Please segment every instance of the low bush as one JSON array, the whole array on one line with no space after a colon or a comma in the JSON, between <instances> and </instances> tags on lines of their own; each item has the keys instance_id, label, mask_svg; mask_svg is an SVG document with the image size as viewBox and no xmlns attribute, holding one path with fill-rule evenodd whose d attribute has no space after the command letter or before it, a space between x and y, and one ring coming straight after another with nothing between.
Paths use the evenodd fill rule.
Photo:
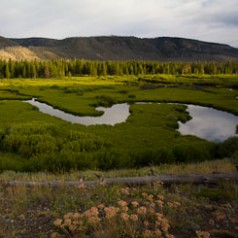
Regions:
<instances>
[{"instance_id":1,"label":"low bush","mask_svg":"<svg viewBox=\"0 0 238 238\"><path fill-rule=\"evenodd\" d=\"M185 162L202 161L209 160L213 158L213 153L214 147L212 143L211 144L205 143L192 143L188 144L184 144L176 145L173 150L174 155L176 160L176 162Z\"/></svg>"},{"instance_id":2,"label":"low bush","mask_svg":"<svg viewBox=\"0 0 238 238\"><path fill-rule=\"evenodd\" d=\"M34 123L23 123L12 127L0 129L0 151L7 153L15 153L23 158L17 162L15 167L14 163L5 161L0 161L4 170L10 169L24 171L52 171L50 172L68 171L78 169L93 169L98 166L103 169L116 167L118 163L113 164L118 157L115 154L113 159L113 154L105 150L110 147L110 143L95 135L88 133L71 130L68 131L62 130L61 131L50 124L40 124L32 122ZM100 154L105 156L105 160L113 160L114 162L110 164L99 159L97 163L95 162L97 158L100 158Z\"/></svg>"},{"instance_id":3,"label":"low bush","mask_svg":"<svg viewBox=\"0 0 238 238\"><path fill-rule=\"evenodd\" d=\"M175 162L175 157L172 150L167 148L160 148L156 149L146 149L144 150L131 153L131 157L133 162L133 167L144 167L152 165L159 165L165 163L171 163Z\"/></svg>"},{"instance_id":4,"label":"low bush","mask_svg":"<svg viewBox=\"0 0 238 238\"><path fill-rule=\"evenodd\" d=\"M83 90L76 87L77 88L69 87L64 87L63 90L64 93L69 94L74 93L79 96L83 95Z\"/></svg>"},{"instance_id":5,"label":"low bush","mask_svg":"<svg viewBox=\"0 0 238 238\"><path fill-rule=\"evenodd\" d=\"M97 136L93 135L89 133L74 131L70 130L72 131L67 132L65 136L58 142L59 144L60 150L64 151L75 152L94 152L106 147L106 148L110 147L110 143L104 140Z\"/></svg>"},{"instance_id":6,"label":"low bush","mask_svg":"<svg viewBox=\"0 0 238 238\"><path fill-rule=\"evenodd\" d=\"M112 99L110 96L103 95L101 96L96 96L95 98L97 102L97 105L105 107L109 107L113 105L114 103L113 97Z\"/></svg>"},{"instance_id":7,"label":"low bush","mask_svg":"<svg viewBox=\"0 0 238 238\"><path fill-rule=\"evenodd\" d=\"M111 204L98 203L80 212L71 212L64 214L62 218L58 218L53 221L56 229L52 237L64 237L65 234L68 237L91 237L106 238L113 237L117 238L121 237L140 238L171 238L175 237L170 232L170 224L168 219L165 214L165 210L175 210L182 205L178 202L165 201L163 195L156 195L138 192L136 201L131 199L134 194L128 194L127 200L119 199ZM131 191L127 188L122 188L121 191L122 195L117 191L116 195L124 197Z\"/></svg>"},{"instance_id":8,"label":"low bush","mask_svg":"<svg viewBox=\"0 0 238 238\"><path fill-rule=\"evenodd\" d=\"M213 158L213 144L196 140L184 143L166 147L164 146L156 148L142 148L138 150L119 150L106 140L93 134L74 130L60 130L51 124L39 124L34 122L30 123L23 123L10 127L0 129L0 148L2 152L9 153L14 153L23 158L17 162L15 167L10 161L3 164L4 169L22 170L29 171L64 171L88 169L97 169L106 170L124 168L141 167L179 162L203 161ZM238 138L233 138L219 145L219 155L232 155L237 149L237 144Z\"/></svg>"},{"instance_id":9,"label":"low bush","mask_svg":"<svg viewBox=\"0 0 238 238\"><path fill-rule=\"evenodd\" d=\"M1 150L9 152L14 152L24 157L28 158L39 155L44 153L47 154L57 151L57 146L56 139L53 135L57 129L53 125L49 124L28 123L16 125L10 128L6 128L1 130Z\"/></svg>"},{"instance_id":10,"label":"low bush","mask_svg":"<svg viewBox=\"0 0 238 238\"><path fill-rule=\"evenodd\" d=\"M216 149L216 155L218 158L231 157L236 153L238 152L238 137L231 137L224 141L224 142L217 144Z\"/></svg>"},{"instance_id":11,"label":"low bush","mask_svg":"<svg viewBox=\"0 0 238 238\"><path fill-rule=\"evenodd\" d=\"M205 187L203 188L198 192L196 194L197 197L202 198L210 199L212 201L221 201L228 200L229 197L227 192L225 191L227 190L224 190L216 188L207 188Z\"/></svg>"},{"instance_id":12,"label":"low bush","mask_svg":"<svg viewBox=\"0 0 238 238\"><path fill-rule=\"evenodd\" d=\"M97 168L103 170L117 169L125 167L129 167L129 160L127 161L125 161L125 157L126 159L127 157L126 153L121 153L120 151L108 150L101 150L94 154L94 160L95 160L97 164ZM124 156L124 160L123 158Z\"/></svg>"}]
</instances>

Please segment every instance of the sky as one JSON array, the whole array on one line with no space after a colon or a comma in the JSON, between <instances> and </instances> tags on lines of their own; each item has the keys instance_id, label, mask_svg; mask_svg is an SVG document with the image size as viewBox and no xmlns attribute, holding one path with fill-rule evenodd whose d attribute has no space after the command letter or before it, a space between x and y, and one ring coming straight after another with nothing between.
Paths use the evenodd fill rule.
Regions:
<instances>
[{"instance_id":1,"label":"sky","mask_svg":"<svg viewBox=\"0 0 238 238\"><path fill-rule=\"evenodd\" d=\"M0 35L4 37L13 38L42 37L61 39L78 36L108 36L112 35L121 36L134 36L144 38L150 38L166 36L173 37L180 37L211 42L223 43L238 47L238 0L0 0L1 11L0 18Z\"/></svg>"}]
</instances>

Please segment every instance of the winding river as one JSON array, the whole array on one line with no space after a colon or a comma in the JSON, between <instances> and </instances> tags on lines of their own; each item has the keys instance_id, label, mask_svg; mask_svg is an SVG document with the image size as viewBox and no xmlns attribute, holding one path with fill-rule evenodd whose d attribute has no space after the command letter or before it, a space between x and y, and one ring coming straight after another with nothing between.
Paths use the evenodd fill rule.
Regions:
<instances>
[{"instance_id":1,"label":"winding river","mask_svg":"<svg viewBox=\"0 0 238 238\"><path fill-rule=\"evenodd\" d=\"M86 125L86 126L93 125L100 125L104 124L109 125L116 125L114 124L125 122L129 115L130 115L129 111L129 107L128 103L116 104L109 108L101 107L97 107L96 110L104 112L102 116L78 116L56 109L49 105L38 101L34 98L30 99L32 100L23 101L29 103L34 106L35 106L42 112L59 118L72 123Z\"/></svg>"},{"instance_id":2,"label":"winding river","mask_svg":"<svg viewBox=\"0 0 238 238\"><path fill-rule=\"evenodd\" d=\"M238 117L230 113L206 107L194 105L186 105L188 111L192 118L192 119L185 123L179 122L179 127L178 131L183 135L193 135L207 140L216 142L223 141L232 136L235 136L236 126L238 123ZM98 125L102 124L111 125L116 125L114 124L125 122L130 114L129 109L129 104L125 103L120 104L116 104L109 108L97 107L96 110L102 111L105 113L103 115L98 117L86 116L76 116L62 111L46 104L40 102L34 98L23 102L26 102L37 107L42 112L62 119L69 122L81 124L89 126L90 125Z\"/></svg>"},{"instance_id":3,"label":"winding river","mask_svg":"<svg viewBox=\"0 0 238 238\"><path fill-rule=\"evenodd\" d=\"M192 117L192 119L184 123L179 122L179 132L183 135L194 135L201 138L205 139L209 141L219 142L223 141L232 136L235 136L236 129L236 125L238 125L238 117L230 113L211 108L201 106L193 105L187 105L187 110Z\"/></svg>"}]
</instances>

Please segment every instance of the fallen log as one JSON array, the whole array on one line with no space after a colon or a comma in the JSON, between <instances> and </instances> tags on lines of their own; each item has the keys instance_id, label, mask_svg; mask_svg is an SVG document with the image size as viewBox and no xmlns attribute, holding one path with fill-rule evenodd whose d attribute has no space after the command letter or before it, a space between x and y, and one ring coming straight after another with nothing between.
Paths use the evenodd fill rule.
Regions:
<instances>
[{"instance_id":1,"label":"fallen log","mask_svg":"<svg viewBox=\"0 0 238 238\"><path fill-rule=\"evenodd\" d=\"M52 181L46 182L18 181L2 182L1 185L6 186L41 186L39 187L48 186L52 187L69 186L73 186L77 187L86 186L96 186L102 184L102 185L121 184L129 186L136 186L152 184L157 182L162 184L166 186L176 184L187 184L185 183L195 184L200 185L198 184L211 185L217 185L222 182L238 182L238 173L215 173L211 174L161 174L153 176L135 177L127 177L105 178L101 178L100 180L94 181Z\"/></svg>"}]
</instances>

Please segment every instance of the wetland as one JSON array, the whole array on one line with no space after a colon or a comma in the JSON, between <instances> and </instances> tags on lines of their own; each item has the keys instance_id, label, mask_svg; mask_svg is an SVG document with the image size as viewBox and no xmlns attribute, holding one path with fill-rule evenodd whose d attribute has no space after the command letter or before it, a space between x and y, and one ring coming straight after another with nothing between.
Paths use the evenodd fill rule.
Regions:
<instances>
[{"instance_id":1,"label":"wetland","mask_svg":"<svg viewBox=\"0 0 238 238\"><path fill-rule=\"evenodd\" d=\"M183 135L192 135L211 141L218 142L223 141L231 137L236 135L236 127L238 124L238 117L230 113L223 111L207 107L195 105L186 105L188 111L191 119L185 123L179 122L179 126L178 131ZM40 102L33 98L30 100L24 101L38 108L42 112L59 118L69 122L74 123L85 125L99 125L104 124L113 126L118 123L122 123L126 121L130 114L129 109L129 103L115 104L110 107L96 107L95 109L99 111L103 111L103 114L100 116L78 116L56 109L51 106ZM147 104L146 102L141 104Z\"/></svg>"},{"instance_id":2,"label":"wetland","mask_svg":"<svg viewBox=\"0 0 238 238\"><path fill-rule=\"evenodd\" d=\"M22 79L0 80L0 176L2 184L0 191L0 229L2 237L104 237L128 237L148 237L148 230L152 237L237 237L237 183L225 181L216 186L184 184L169 187L156 183L141 186L112 185L106 184L104 178L116 177L146 176L160 174L201 174L212 173L220 175L224 172L235 172L234 163L238 163L238 138L233 136L237 125L238 105L237 76L200 76L182 77L155 75L143 78L126 76L114 77L83 77L52 79ZM63 186L57 187L47 186L43 188L36 185L34 181L45 182L49 185L51 181L61 181ZM35 185L30 187L22 185L13 186L7 181L28 181ZM195 133L205 132L206 139L200 134L189 135L195 128L193 122L200 127ZM68 181L77 181L81 184L77 187L65 186ZM120 211L111 219L107 219L107 211ZM85 186L87 180L97 180L94 187ZM179 132L186 124L190 131ZM218 132L210 126L217 126L223 131ZM68 226L69 222L84 225ZM96 218L98 222L92 225L91 220ZM226 129L231 126L231 131L226 135Z\"/></svg>"},{"instance_id":3,"label":"wetland","mask_svg":"<svg viewBox=\"0 0 238 238\"><path fill-rule=\"evenodd\" d=\"M0 151L1 170L30 171L63 171L93 169L99 169L103 170L125 168L131 168L168 163L174 163L200 161L229 157L235 157L237 152L235 132L237 128L238 102L235 76L225 77L218 76L213 78L189 77L164 76L163 82L161 82L161 75L152 75L153 81L147 76L143 79L135 76L99 77L77 77L69 79L21 79L1 80L0 85L0 138L1 142Z\"/></svg>"}]
</instances>

